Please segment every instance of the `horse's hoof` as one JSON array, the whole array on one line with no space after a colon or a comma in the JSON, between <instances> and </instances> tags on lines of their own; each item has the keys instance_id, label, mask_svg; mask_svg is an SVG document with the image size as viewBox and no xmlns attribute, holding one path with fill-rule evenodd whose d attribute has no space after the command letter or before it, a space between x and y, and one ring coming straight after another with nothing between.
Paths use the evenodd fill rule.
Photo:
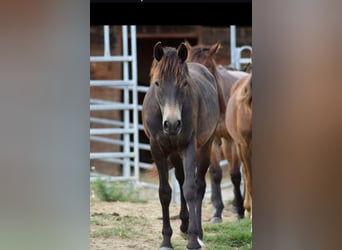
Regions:
<instances>
[{"instance_id":1,"label":"horse's hoof","mask_svg":"<svg viewBox=\"0 0 342 250\"><path fill-rule=\"evenodd\" d=\"M200 245L202 250L206 249L205 248L205 245L203 241L199 238L197 240Z\"/></svg>"},{"instance_id":2,"label":"horse's hoof","mask_svg":"<svg viewBox=\"0 0 342 250\"><path fill-rule=\"evenodd\" d=\"M199 248L191 248L191 249L187 247L186 250L205 250L206 248L205 249L205 244L203 242L200 238L197 238L197 240L200 246Z\"/></svg>"},{"instance_id":3,"label":"horse's hoof","mask_svg":"<svg viewBox=\"0 0 342 250\"><path fill-rule=\"evenodd\" d=\"M165 247L160 247L159 250L173 250L173 248Z\"/></svg>"},{"instance_id":4,"label":"horse's hoof","mask_svg":"<svg viewBox=\"0 0 342 250\"><path fill-rule=\"evenodd\" d=\"M249 212L245 210L244 217L250 220L252 220L252 216L251 212Z\"/></svg>"},{"instance_id":5,"label":"horse's hoof","mask_svg":"<svg viewBox=\"0 0 342 250\"><path fill-rule=\"evenodd\" d=\"M189 238L187 233L181 232L180 234L183 239L188 240L188 238Z\"/></svg>"},{"instance_id":6,"label":"horse's hoof","mask_svg":"<svg viewBox=\"0 0 342 250\"><path fill-rule=\"evenodd\" d=\"M222 223L222 218L217 217L213 217L210 222L211 224L215 224Z\"/></svg>"}]
</instances>

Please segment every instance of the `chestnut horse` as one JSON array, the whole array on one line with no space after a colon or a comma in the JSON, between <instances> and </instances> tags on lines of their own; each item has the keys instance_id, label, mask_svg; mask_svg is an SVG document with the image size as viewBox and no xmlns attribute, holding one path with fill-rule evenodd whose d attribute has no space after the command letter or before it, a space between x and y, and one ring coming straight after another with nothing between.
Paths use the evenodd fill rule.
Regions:
<instances>
[{"instance_id":1,"label":"chestnut horse","mask_svg":"<svg viewBox=\"0 0 342 250\"><path fill-rule=\"evenodd\" d=\"M228 102L226 112L226 125L229 133L232 137L237 148L238 154L243 163L243 173L246 191L245 194L244 207L249 213L250 218L252 218L252 72L249 75L237 81L231 91L231 96Z\"/></svg>"},{"instance_id":2,"label":"chestnut horse","mask_svg":"<svg viewBox=\"0 0 342 250\"><path fill-rule=\"evenodd\" d=\"M210 46L206 45L200 45L192 46L187 42L185 42L189 50L188 62L197 62L205 65L214 76L218 84L218 88L220 111L220 117L218 126L215 132L215 138L211 152L211 163L209 171L211 180L212 193L211 198L214 208L215 208L212 223L218 223L222 221L222 211L224 207L222 200L221 190L222 170L219 164L224 157L228 162L229 172L233 186L234 197L233 204L234 209L237 213L239 219L244 217L243 194L242 196L240 187L241 181L241 175L240 168L241 162L238 157L236 148L232 138L228 132L225 123L226 106L230 96L230 92L233 85L237 80L248 75L244 71L238 71L228 70L216 64L215 56L220 48L220 43L218 42Z\"/></svg>"},{"instance_id":3,"label":"chestnut horse","mask_svg":"<svg viewBox=\"0 0 342 250\"><path fill-rule=\"evenodd\" d=\"M205 176L210 164L210 151L219 118L219 109L216 80L206 67L198 63L186 63L188 51L184 43L180 44L177 49L169 47L163 47L160 41L154 47L154 58L150 72L150 87L143 100L142 119L145 132L149 140L153 159L157 167L159 178L159 197L162 208L163 222L162 232L163 238L160 249L172 249L171 241L172 229L170 224L169 207L171 199L171 189L168 178L170 162L175 169L175 174L180 186L181 204L180 216L181 222L180 231L188 236L187 249L200 249L203 238L203 232L201 220L201 208L206 186Z\"/></svg>"}]
</instances>

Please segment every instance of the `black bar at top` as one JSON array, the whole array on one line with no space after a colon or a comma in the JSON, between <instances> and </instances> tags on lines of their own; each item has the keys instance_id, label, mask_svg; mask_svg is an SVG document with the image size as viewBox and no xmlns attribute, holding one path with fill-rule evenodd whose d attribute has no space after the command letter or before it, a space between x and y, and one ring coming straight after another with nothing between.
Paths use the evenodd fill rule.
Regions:
<instances>
[{"instance_id":1,"label":"black bar at top","mask_svg":"<svg viewBox=\"0 0 342 250\"><path fill-rule=\"evenodd\" d=\"M198 25L221 26L233 25L250 26L252 25L252 6L251 2L218 2L176 3L171 3L167 2L161 3L150 3L146 2L134 3L136 2L115 3L91 2L90 7L90 25L165 25Z\"/></svg>"}]
</instances>

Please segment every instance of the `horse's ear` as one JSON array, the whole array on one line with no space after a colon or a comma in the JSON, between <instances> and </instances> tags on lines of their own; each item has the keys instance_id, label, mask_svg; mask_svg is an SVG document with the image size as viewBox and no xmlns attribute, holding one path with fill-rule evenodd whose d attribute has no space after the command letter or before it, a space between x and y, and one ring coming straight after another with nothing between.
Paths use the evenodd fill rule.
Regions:
<instances>
[{"instance_id":1,"label":"horse's ear","mask_svg":"<svg viewBox=\"0 0 342 250\"><path fill-rule=\"evenodd\" d=\"M184 62L187 58L188 54L188 50L185 44L186 43L181 43L177 49L178 55L179 59L180 57L181 62Z\"/></svg>"},{"instance_id":2,"label":"horse's ear","mask_svg":"<svg viewBox=\"0 0 342 250\"><path fill-rule=\"evenodd\" d=\"M210 54L213 55L217 53L221 47L221 43L219 40L218 42L211 46L210 49Z\"/></svg>"},{"instance_id":3,"label":"horse's ear","mask_svg":"<svg viewBox=\"0 0 342 250\"><path fill-rule=\"evenodd\" d=\"M163 47L162 49L162 44L160 41L156 43L154 47L154 57L157 61L161 61L160 60L164 54Z\"/></svg>"},{"instance_id":4,"label":"horse's ear","mask_svg":"<svg viewBox=\"0 0 342 250\"><path fill-rule=\"evenodd\" d=\"M188 50L190 50L192 48L191 44L187 41L189 40L185 40L184 43Z\"/></svg>"}]
</instances>

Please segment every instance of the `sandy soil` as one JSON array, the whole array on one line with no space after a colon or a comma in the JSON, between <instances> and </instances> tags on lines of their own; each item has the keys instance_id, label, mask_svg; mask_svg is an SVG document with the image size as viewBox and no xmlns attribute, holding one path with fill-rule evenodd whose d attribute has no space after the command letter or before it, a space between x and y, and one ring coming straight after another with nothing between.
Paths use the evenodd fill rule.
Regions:
<instances>
[{"instance_id":1,"label":"sandy soil","mask_svg":"<svg viewBox=\"0 0 342 250\"><path fill-rule=\"evenodd\" d=\"M108 219L99 223L91 223L90 232L92 236L90 239L90 250L137 249L141 250L152 249L158 249L162 238L161 232L162 226L162 219L161 207L157 195L158 191L149 189L144 193L149 199L148 203L112 202L101 202L93 198L91 199L90 210L91 221L104 215ZM172 243L175 249L185 249L186 241L181 237L179 228L180 226L180 220L178 217L180 205L176 203L171 203L170 207L171 225L173 230ZM223 189L223 195L225 206L223 214L223 221L231 221L236 219L235 215L231 210L231 206L227 203L232 197L232 192L231 188ZM202 216L203 225L209 223L213 212L213 208L210 199L210 193L206 193L203 203ZM122 227L122 235L98 236L93 235L104 229L118 229Z\"/></svg>"}]
</instances>

